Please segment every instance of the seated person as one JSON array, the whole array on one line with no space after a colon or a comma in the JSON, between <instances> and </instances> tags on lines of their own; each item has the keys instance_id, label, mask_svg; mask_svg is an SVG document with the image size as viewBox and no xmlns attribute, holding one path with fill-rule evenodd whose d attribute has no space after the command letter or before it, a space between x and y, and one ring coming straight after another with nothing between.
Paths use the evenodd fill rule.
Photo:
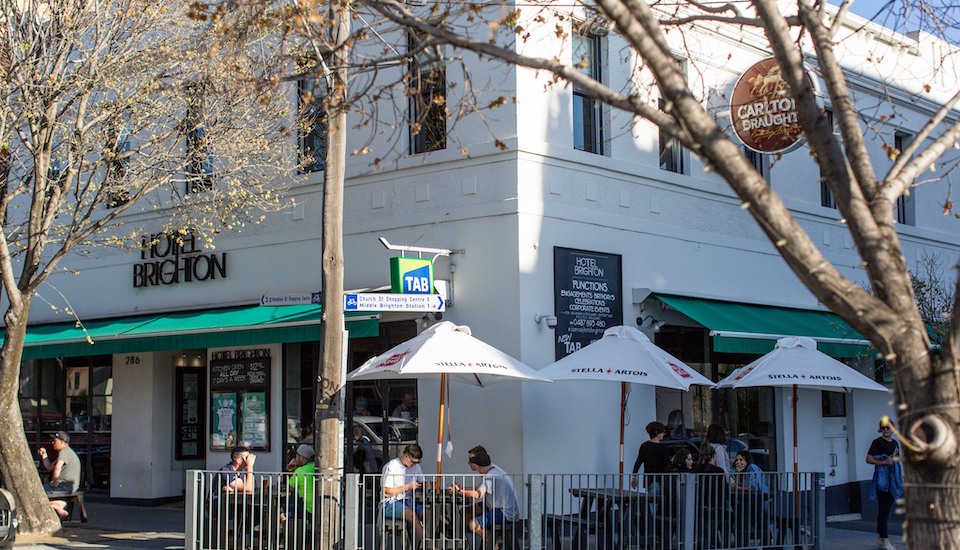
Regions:
<instances>
[{"instance_id":1,"label":"seated person","mask_svg":"<svg viewBox=\"0 0 960 550\"><path fill-rule=\"evenodd\" d=\"M256 457L247 447L234 447L231 451L231 460L219 470L220 474L213 485L213 498L217 498L219 492L230 494L241 493L252 493L255 485L253 472Z\"/></svg>"},{"instance_id":2,"label":"seated person","mask_svg":"<svg viewBox=\"0 0 960 550\"><path fill-rule=\"evenodd\" d=\"M314 488L315 484L313 475L315 471L314 450L312 446L307 444L301 444L297 449L295 454L294 461L295 467L293 475L290 476L288 484L295 492L305 511L309 514L313 512Z\"/></svg>"},{"instance_id":3,"label":"seated person","mask_svg":"<svg viewBox=\"0 0 960 550\"><path fill-rule=\"evenodd\" d=\"M51 472L51 480L43 486L45 493L51 498L50 505L61 519L69 516L66 510L67 501L63 500L56 500L55 496L75 493L79 487L81 472L81 464L77 455L69 445L71 437L64 431L58 431L52 436L51 445L58 454L55 460L50 461L46 450L43 446L37 451L41 461L41 466L47 471Z\"/></svg>"},{"instance_id":4,"label":"seated person","mask_svg":"<svg viewBox=\"0 0 960 550\"><path fill-rule=\"evenodd\" d=\"M766 513L768 486L761 469L753 462L749 451L743 450L737 452L734 462L734 467L737 472L732 475L731 486L733 492L736 516L736 532L741 539L739 544L746 544L752 533L758 534L762 544L766 542L768 530Z\"/></svg>"},{"instance_id":5,"label":"seated person","mask_svg":"<svg viewBox=\"0 0 960 550\"><path fill-rule=\"evenodd\" d=\"M465 512L465 522L470 531L484 539L488 539L496 526L501 526L506 522L513 522L519 520L519 505L512 479L503 469L493 463L484 447L476 446L468 452L468 463L472 471L480 473L484 476L481 486L460 488L455 482L450 488L451 492L483 502L482 509L471 512Z\"/></svg>"},{"instance_id":6,"label":"seated person","mask_svg":"<svg viewBox=\"0 0 960 550\"><path fill-rule=\"evenodd\" d=\"M727 489L726 472L717 465L718 455L715 445L708 441L704 441L699 448L699 463L691 470L697 474L710 474L699 479L697 486L697 507L695 529L699 540L704 541L704 548L716 548L728 546L728 538L726 534L729 518L729 493Z\"/></svg>"},{"instance_id":7,"label":"seated person","mask_svg":"<svg viewBox=\"0 0 960 550\"><path fill-rule=\"evenodd\" d=\"M419 463L422 457L422 451L418 444L409 444L404 449L403 453L385 464L382 471L382 488L384 497L383 506L383 514L385 521L401 519L412 527L417 540L422 540L424 536L423 524L428 521L428 513L422 504L416 503L413 493L422 487L425 479Z\"/></svg>"}]
</instances>

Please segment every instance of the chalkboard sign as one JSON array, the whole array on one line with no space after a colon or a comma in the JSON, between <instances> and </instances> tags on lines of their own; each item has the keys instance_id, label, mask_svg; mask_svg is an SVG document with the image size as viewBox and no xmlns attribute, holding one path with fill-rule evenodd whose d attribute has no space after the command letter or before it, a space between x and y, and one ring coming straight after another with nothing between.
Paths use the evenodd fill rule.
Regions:
<instances>
[{"instance_id":1,"label":"chalkboard sign","mask_svg":"<svg viewBox=\"0 0 960 550\"><path fill-rule=\"evenodd\" d=\"M558 360L601 338L607 327L623 325L621 255L554 247L554 310L559 322L554 330L555 342L555 358Z\"/></svg>"},{"instance_id":2,"label":"chalkboard sign","mask_svg":"<svg viewBox=\"0 0 960 550\"><path fill-rule=\"evenodd\" d=\"M210 362L210 386L211 390L226 388L242 388L259 387L268 388L270 376L270 357L258 357L256 358L241 358Z\"/></svg>"}]
</instances>

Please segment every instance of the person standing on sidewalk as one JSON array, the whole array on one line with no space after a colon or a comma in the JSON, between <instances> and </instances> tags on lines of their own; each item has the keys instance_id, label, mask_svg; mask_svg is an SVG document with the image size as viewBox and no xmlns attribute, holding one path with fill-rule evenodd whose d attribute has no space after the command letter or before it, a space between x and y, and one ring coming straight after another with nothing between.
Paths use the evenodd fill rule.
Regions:
<instances>
[{"instance_id":1,"label":"person standing on sidewalk","mask_svg":"<svg viewBox=\"0 0 960 550\"><path fill-rule=\"evenodd\" d=\"M903 493L902 467L899 461L900 450L898 442L893 439L893 426L889 418L885 417L881 420L878 431L882 434L872 442L866 457L866 462L875 466L875 470L872 482L871 500L877 500L878 504L877 529L878 539L878 549L883 550L891 550L895 548L889 540L888 529L888 519L895 500L902 497Z\"/></svg>"}]
</instances>

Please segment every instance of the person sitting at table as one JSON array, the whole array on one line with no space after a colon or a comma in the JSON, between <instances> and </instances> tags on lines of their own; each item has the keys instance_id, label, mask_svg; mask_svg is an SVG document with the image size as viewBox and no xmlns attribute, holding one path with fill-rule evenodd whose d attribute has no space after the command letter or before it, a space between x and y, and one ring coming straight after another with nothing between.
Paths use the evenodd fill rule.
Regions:
<instances>
[{"instance_id":1,"label":"person sitting at table","mask_svg":"<svg viewBox=\"0 0 960 550\"><path fill-rule=\"evenodd\" d=\"M691 451L688 449L684 448L677 451L673 456L669 470L672 473L690 473L694 465L694 460Z\"/></svg>"},{"instance_id":2,"label":"person sitting at table","mask_svg":"<svg viewBox=\"0 0 960 550\"><path fill-rule=\"evenodd\" d=\"M424 525L428 520L428 512L422 504L417 504L414 498L414 492L422 487L425 480L422 470L419 464L422 457L422 450L418 444L408 444L401 455L387 462L382 469L383 513L385 520L396 520L401 519L412 527L417 540L422 540L424 536Z\"/></svg>"},{"instance_id":3,"label":"person sitting at table","mask_svg":"<svg viewBox=\"0 0 960 550\"><path fill-rule=\"evenodd\" d=\"M460 487L454 482L450 488L451 492L483 502L482 508L472 512L466 511L465 522L469 530L483 540L488 541L497 526L503 526L505 522L516 522L519 518L519 506L512 478L501 468L493 463L485 448L479 445L468 451L468 463L471 470L484 476L481 484L474 487Z\"/></svg>"},{"instance_id":4,"label":"person sitting at table","mask_svg":"<svg viewBox=\"0 0 960 550\"><path fill-rule=\"evenodd\" d=\"M68 495L77 491L81 476L81 463L77 455L69 445L71 437L64 431L58 431L52 436L51 444L57 455L56 460L50 460L44 447L39 447L38 454L41 460L41 467L51 473L51 479L43 487L46 494L51 498L50 505L61 519L69 516L66 510L67 501L55 499L56 495Z\"/></svg>"},{"instance_id":5,"label":"person sitting at table","mask_svg":"<svg viewBox=\"0 0 960 550\"><path fill-rule=\"evenodd\" d=\"M650 439L640 446L636 460L633 466L633 475L630 482L632 489L637 487L637 474L641 466L644 466L645 481L644 485L655 492L659 490L659 474L663 474L669 471L671 460L668 448L661 443L667 431L664 424L656 420L647 424L646 429Z\"/></svg>"},{"instance_id":6,"label":"person sitting at table","mask_svg":"<svg viewBox=\"0 0 960 550\"><path fill-rule=\"evenodd\" d=\"M733 489L736 515L736 529L741 545L745 545L751 533L758 533L762 544L766 542L768 530L766 512L768 487L761 469L753 462L749 451L743 450L737 452L734 462L736 473L732 475L731 488Z\"/></svg>"},{"instance_id":7,"label":"person sitting at table","mask_svg":"<svg viewBox=\"0 0 960 550\"><path fill-rule=\"evenodd\" d=\"M307 444L302 444L297 448L294 460L296 466L288 482L288 486L295 491L299 500L298 505L302 504L304 510L309 514L313 511L314 488L315 484L313 475L315 471L314 450L312 446ZM294 506L294 513L298 511L299 506Z\"/></svg>"},{"instance_id":8,"label":"person sitting at table","mask_svg":"<svg viewBox=\"0 0 960 550\"><path fill-rule=\"evenodd\" d=\"M729 495L727 489L726 472L717 465L718 457L715 445L708 440L701 443L699 450L699 460L697 465L693 467L692 472L698 474L711 474L700 478L697 484L697 512L695 529L699 540L704 541L704 548L715 548L728 546L726 533L728 528Z\"/></svg>"},{"instance_id":9,"label":"person sitting at table","mask_svg":"<svg viewBox=\"0 0 960 550\"><path fill-rule=\"evenodd\" d=\"M217 498L219 492L228 494L243 493L252 493L255 485L254 480L254 465L257 457L246 447L240 446L231 449L230 461L221 468L212 488L214 492L213 498Z\"/></svg>"}]
</instances>

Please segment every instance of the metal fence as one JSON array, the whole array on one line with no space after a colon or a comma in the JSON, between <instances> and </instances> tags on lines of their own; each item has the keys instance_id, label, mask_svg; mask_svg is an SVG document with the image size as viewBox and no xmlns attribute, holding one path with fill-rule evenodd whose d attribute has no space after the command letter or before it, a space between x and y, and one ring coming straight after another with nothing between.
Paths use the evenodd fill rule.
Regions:
<instances>
[{"instance_id":1,"label":"metal fence","mask_svg":"<svg viewBox=\"0 0 960 550\"><path fill-rule=\"evenodd\" d=\"M822 473L703 474L625 475L536 474L507 476L511 484L492 483L481 475L427 476L427 484L408 492L400 502L384 498L380 475L326 475L258 474L255 488L251 493L233 494L220 492L217 472L191 471L188 478L186 516L187 549L259 549L426 550L436 549L517 550L598 550L659 549L824 548L825 508ZM516 514L509 512L487 524L491 503L510 510L507 495L510 484L516 497ZM454 484L458 487L479 487L487 481L487 496L479 501L449 489Z\"/></svg>"}]
</instances>

